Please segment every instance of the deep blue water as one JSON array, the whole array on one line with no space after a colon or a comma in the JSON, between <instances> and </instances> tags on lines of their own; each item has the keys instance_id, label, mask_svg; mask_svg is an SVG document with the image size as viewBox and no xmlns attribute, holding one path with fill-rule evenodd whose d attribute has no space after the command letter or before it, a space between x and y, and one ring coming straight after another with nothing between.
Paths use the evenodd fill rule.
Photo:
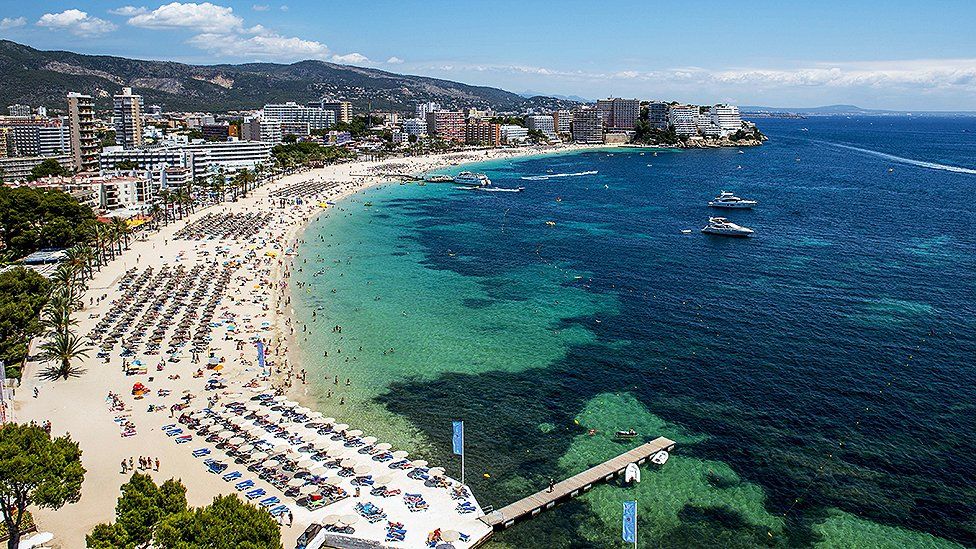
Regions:
<instances>
[{"instance_id":1,"label":"deep blue water","mask_svg":"<svg viewBox=\"0 0 976 549\"><path fill-rule=\"evenodd\" d=\"M653 544L726 546L772 544L805 545L819 540L812 527L836 508L873 522L925 532L969 545L976 543L976 350L976 172L976 119L873 117L757 121L771 141L756 148L659 152L596 152L492 164L486 170L497 186L526 186L525 193L432 192L429 197L389 200L384 214L411 224L428 269L448 270L482 282L491 299L530 303L533 283L496 284L500 278L550 265L585 277L560 283L616 301L616 314L558 319L562 327L582 326L597 335L596 341L571 347L564 358L529 370L445 374L434 380L409 379L393 384L379 400L394 412L410 419L449 452L443 423L458 415L479 426L485 442L469 456L470 469L512 471L538 484L561 471L557 463L579 432L538 441L539 424L567 425L598 393L631 393L656 416L707 438L678 451L729 465L743 479L762 488L768 512L785 517L784 535L772 541L737 518L735 508L687 508L682 516L689 526ZM503 537L521 547L545 534L551 546L585 546L578 531L590 510L576 502ZM727 212L728 217L757 231L753 239L726 239L698 234L710 213L704 203L724 188L760 202L756 210ZM502 504L525 494L475 479L474 488L487 503ZM598 175L532 180L522 176L583 172L598 169Z\"/></svg>"}]
</instances>

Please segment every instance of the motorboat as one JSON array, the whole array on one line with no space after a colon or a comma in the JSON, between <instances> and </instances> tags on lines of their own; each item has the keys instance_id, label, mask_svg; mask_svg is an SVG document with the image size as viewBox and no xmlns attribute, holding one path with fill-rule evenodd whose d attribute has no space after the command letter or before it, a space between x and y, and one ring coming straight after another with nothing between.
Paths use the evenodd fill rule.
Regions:
<instances>
[{"instance_id":1,"label":"motorboat","mask_svg":"<svg viewBox=\"0 0 976 549\"><path fill-rule=\"evenodd\" d=\"M753 236L754 231L749 228L735 224L723 217L710 217L708 225L701 229L702 233L722 236L745 237Z\"/></svg>"},{"instance_id":2,"label":"motorboat","mask_svg":"<svg viewBox=\"0 0 976 549\"><path fill-rule=\"evenodd\" d=\"M487 186L492 184L490 179L484 173L475 173L467 171L462 171L454 178L454 182L460 184L478 186Z\"/></svg>"},{"instance_id":3,"label":"motorboat","mask_svg":"<svg viewBox=\"0 0 976 549\"><path fill-rule=\"evenodd\" d=\"M635 484L641 482L640 468L634 463L629 463L625 469L624 477L625 483L630 484Z\"/></svg>"},{"instance_id":4,"label":"motorboat","mask_svg":"<svg viewBox=\"0 0 976 549\"><path fill-rule=\"evenodd\" d=\"M664 465L670 457L667 450L661 450L654 454L651 458L652 463L659 465Z\"/></svg>"},{"instance_id":5,"label":"motorboat","mask_svg":"<svg viewBox=\"0 0 976 549\"><path fill-rule=\"evenodd\" d=\"M731 192L722 190L719 195L712 200L708 202L708 207L734 209L747 209L752 208L757 205L757 201L753 200L747 200L736 196Z\"/></svg>"},{"instance_id":6,"label":"motorboat","mask_svg":"<svg viewBox=\"0 0 976 549\"><path fill-rule=\"evenodd\" d=\"M525 186L521 186L513 188L504 187L484 186L463 186L462 189L469 190L473 190L487 192L521 192L525 190Z\"/></svg>"},{"instance_id":7,"label":"motorboat","mask_svg":"<svg viewBox=\"0 0 976 549\"><path fill-rule=\"evenodd\" d=\"M628 430L624 431L623 430L615 432L615 438L627 440L637 438L638 434L633 428Z\"/></svg>"}]
</instances>

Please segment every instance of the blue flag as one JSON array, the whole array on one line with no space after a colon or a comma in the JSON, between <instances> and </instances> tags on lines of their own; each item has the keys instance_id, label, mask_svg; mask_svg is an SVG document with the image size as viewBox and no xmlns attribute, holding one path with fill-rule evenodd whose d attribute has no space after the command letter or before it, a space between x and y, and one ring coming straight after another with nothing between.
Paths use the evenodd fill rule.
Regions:
<instances>
[{"instance_id":1,"label":"blue flag","mask_svg":"<svg viewBox=\"0 0 976 549\"><path fill-rule=\"evenodd\" d=\"M265 358L264 345L262 340L258 340L257 344L258 364L262 371L265 369Z\"/></svg>"},{"instance_id":2,"label":"blue flag","mask_svg":"<svg viewBox=\"0 0 976 549\"><path fill-rule=\"evenodd\" d=\"M463 421L453 421L453 453L456 455L463 455L464 451L463 449L464 443L464 434Z\"/></svg>"},{"instance_id":3,"label":"blue flag","mask_svg":"<svg viewBox=\"0 0 976 549\"><path fill-rule=\"evenodd\" d=\"M636 516L637 514L636 501L625 501L623 505L622 537L624 541L632 543L636 542Z\"/></svg>"}]
</instances>

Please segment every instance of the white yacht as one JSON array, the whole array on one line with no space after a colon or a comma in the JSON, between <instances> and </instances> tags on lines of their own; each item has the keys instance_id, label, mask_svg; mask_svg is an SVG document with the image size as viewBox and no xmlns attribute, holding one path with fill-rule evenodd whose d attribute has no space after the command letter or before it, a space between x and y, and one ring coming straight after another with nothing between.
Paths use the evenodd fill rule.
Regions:
<instances>
[{"instance_id":1,"label":"white yacht","mask_svg":"<svg viewBox=\"0 0 976 549\"><path fill-rule=\"evenodd\" d=\"M757 201L743 199L734 195L734 193L722 190L720 194L711 201L707 202L709 207L734 209L745 209L752 208L757 205Z\"/></svg>"},{"instance_id":2,"label":"white yacht","mask_svg":"<svg viewBox=\"0 0 976 549\"><path fill-rule=\"evenodd\" d=\"M702 233L722 236L745 237L752 236L754 232L752 229L735 224L722 217L710 217L708 225L701 229Z\"/></svg>"},{"instance_id":3,"label":"white yacht","mask_svg":"<svg viewBox=\"0 0 976 549\"><path fill-rule=\"evenodd\" d=\"M487 186L492 184L490 180L484 173L475 173L467 171L461 171L454 179L454 183L478 186Z\"/></svg>"}]
</instances>

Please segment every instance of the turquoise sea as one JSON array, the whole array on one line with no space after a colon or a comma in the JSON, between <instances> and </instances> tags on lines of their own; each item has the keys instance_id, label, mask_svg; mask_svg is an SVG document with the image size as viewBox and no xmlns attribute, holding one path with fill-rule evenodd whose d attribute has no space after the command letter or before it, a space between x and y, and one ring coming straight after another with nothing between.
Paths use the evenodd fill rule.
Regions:
<instances>
[{"instance_id":1,"label":"turquoise sea","mask_svg":"<svg viewBox=\"0 0 976 549\"><path fill-rule=\"evenodd\" d=\"M390 185L365 191L328 210L306 230L296 278L308 284L293 301L298 319L310 326L301 347L309 374L308 393L326 413L461 474L450 446L451 420L466 421L466 479L483 505L501 506L636 445L612 441L613 430L635 428L644 440L663 435L680 442L676 454L661 470L648 469L638 487L605 486L494 538L495 547L620 547L620 502L637 499L641 547L943 547L976 545L976 225L976 118L872 117L758 121L771 140L760 148L714 150L607 150L477 164L500 187L526 186L522 194L463 191L448 184ZM710 213L704 203L723 189L760 201L756 210L728 212L726 217L757 230L752 240L726 239L699 234Z\"/></svg>"}]
</instances>

